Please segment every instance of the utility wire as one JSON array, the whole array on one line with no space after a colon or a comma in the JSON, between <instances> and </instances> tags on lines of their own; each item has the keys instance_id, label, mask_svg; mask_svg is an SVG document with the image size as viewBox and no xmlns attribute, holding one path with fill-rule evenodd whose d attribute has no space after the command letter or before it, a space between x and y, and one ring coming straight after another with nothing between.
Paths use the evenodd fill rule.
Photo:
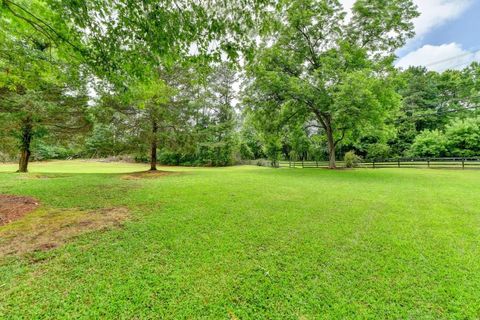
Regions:
<instances>
[{"instance_id":1,"label":"utility wire","mask_svg":"<svg viewBox=\"0 0 480 320\"><path fill-rule=\"evenodd\" d=\"M471 55L475 55L475 54L480 52L480 49L473 50L475 51L465 53L455 56L441 60L431 63L424 65L427 67L433 66L439 64L453 60ZM468 62L464 63L461 64L463 64L470 63Z\"/></svg>"}]
</instances>

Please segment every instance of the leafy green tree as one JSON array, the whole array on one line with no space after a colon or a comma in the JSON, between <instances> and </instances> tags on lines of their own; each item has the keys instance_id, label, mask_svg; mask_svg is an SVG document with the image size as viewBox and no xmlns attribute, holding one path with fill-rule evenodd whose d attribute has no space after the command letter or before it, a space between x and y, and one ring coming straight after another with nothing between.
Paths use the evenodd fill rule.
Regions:
<instances>
[{"instance_id":1,"label":"leafy green tree","mask_svg":"<svg viewBox=\"0 0 480 320\"><path fill-rule=\"evenodd\" d=\"M281 1L281 8L275 17L273 32L261 46L254 61L248 68L251 79L249 92L263 92L252 97L250 105L254 113L267 113L285 116L283 123L297 122L315 125L326 137L329 156L330 168L335 168L335 163L337 146L346 136L354 137L364 128L382 125L387 115L398 106L400 100L394 89L394 84L389 74L391 70L395 50L403 45L408 37L412 36L413 26L411 20L418 15L413 2L396 0L387 2L382 1L360 0L355 2L352 18L347 21L345 12L337 0ZM266 99L274 100L276 103L265 103Z\"/></svg>"},{"instance_id":2,"label":"leafy green tree","mask_svg":"<svg viewBox=\"0 0 480 320\"><path fill-rule=\"evenodd\" d=\"M415 157L441 157L447 154L446 140L445 136L442 131L436 130L423 130L420 134L416 136L414 141L410 149L409 155Z\"/></svg>"},{"instance_id":3,"label":"leafy green tree","mask_svg":"<svg viewBox=\"0 0 480 320\"><path fill-rule=\"evenodd\" d=\"M474 63L463 70L448 70L442 73L428 71L422 67L411 67L399 74L399 84L398 92L402 95L403 101L400 111L394 123L397 129L397 136L389 142L392 149L392 153L396 155L403 155L408 151L416 136L424 130L438 130L443 131L452 120L458 118L468 118L479 114L478 105L480 97L480 89L478 83L478 75L480 71L479 63Z\"/></svg>"},{"instance_id":4,"label":"leafy green tree","mask_svg":"<svg viewBox=\"0 0 480 320\"><path fill-rule=\"evenodd\" d=\"M149 80L158 68L168 68L179 64L191 58L202 63L213 60L218 61L225 55L232 60L238 58L240 51L251 54L248 44L253 41L252 30L261 28L265 11L273 1L261 0L211 0L207 1L147 0L140 1L118 0L92 0L88 1L63 1L56 7L67 21L71 21L72 29L82 31L82 43L87 49L85 55L87 61L97 71L97 75L119 85L125 84L128 79L137 78Z\"/></svg>"},{"instance_id":5,"label":"leafy green tree","mask_svg":"<svg viewBox=\"0 0 480 320\"><path fill-rule=\"evenodd\" d=\"M263 138L264 143L263 144L263 150L266 156L272 161L271 164L274 168L278 166L278 162L280 159L282 145L281 143L281 139L278 134L264 133L262 138Z\"/></svg>"},{"instance_id":6,"label":"leafy green tree","mask_svg":"<svg viewBox=\"0 0 480 320\"><path fill-rule=\"evenodd\" d=\"M252 121L251 117L247 114L244 120L243 120L240 132L240 150L242 158L247 160L258 159L262 158L265 156L263 152L261 138Z\"/></svg>"},{"instance_id":7,"label":"leafy green tree","mask_svg":"<svg viewBox=\"0 0 480 320\"><path fill-rule=\"evenodd\" d=\"M398 91L402 96L402 104L395 121L395 125L397 129L397 135L390 143L394 154L403 155L408 151L416 136L423 130L429 130L442 129L439 123L438 115L440 102L439 93L439 75L435 72L429 72L425 67L412 67L399 74L400 85Z\"/></svg>"},{"instance_id":8,"label":"leafy green tree","mask_svg":"<svg viewBox=\"0 0 480 320\"><path fill-rule=\"evenodd\" d=\"M445 129L446 146L450 155L455 157L461 156L468 157L480 155L480 117L475 117L477 118L458 119L451 122Z\"/></svg>"},{"instance_id":9,"label":"leafy green tree","mask_svg":"<svg viewBox=\"0 0 480 320\"><path fill-rule=\"evenodd\" d=\"M310 147L310 140L308 136L303 127L298 127L298 126L288 131L288 138L287 136L289 147L290 152L286 155L290 158L294 160L307 160Z\"/></svg>"}]
</instances>

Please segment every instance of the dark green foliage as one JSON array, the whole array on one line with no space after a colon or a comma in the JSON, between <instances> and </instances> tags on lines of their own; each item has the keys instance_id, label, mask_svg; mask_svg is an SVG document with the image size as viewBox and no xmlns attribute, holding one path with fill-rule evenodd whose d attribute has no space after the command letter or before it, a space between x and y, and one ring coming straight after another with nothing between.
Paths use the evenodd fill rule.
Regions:
<instances>
[{"instance_id":1,"label":"dark green foliage","mask_svg":"<svg viewBox=\"0 0 480 320\"><path fill-rule=\"evenodd\" d=\"M108 125L99 123L94 127L92 132L85 140L85 151L89 157L103 157L114 156L120 154L127 147L120 145L117 139L117 132L116 128L112 125Z\"/></svg>"}]
</instances>

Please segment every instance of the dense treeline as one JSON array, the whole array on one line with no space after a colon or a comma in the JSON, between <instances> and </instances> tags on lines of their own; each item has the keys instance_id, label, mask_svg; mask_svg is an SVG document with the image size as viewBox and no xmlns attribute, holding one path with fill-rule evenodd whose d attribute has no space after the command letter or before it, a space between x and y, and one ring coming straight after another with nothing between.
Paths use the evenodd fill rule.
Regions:
<instances>
[{"instance_id":1,"label":"dense treeline","mask_svg":"<svg viewBox=\"0 0 480 320\"><path fill-rule=\"evenodd\" d=\"M367 133L356 135L342 143L337 152L340 157L347 152L352 151L366 159L408 157L455 157L476 156L480 155L480 105L480 90L478 78L480 66L477 62L462 70L449 70L442 73L427 70L422 67L412 67L396 74L396 86L395 90L401 98L401 103L385 119L385 123L379 128L371 128ZM281 142L281 157L286 159L325 160L328 155L325 139L316 131L307 126L298 126L285 130Z\"/></svg>"},{"instance_id":2,"label":"dense treeline","mask_svg":"<svg viewBox=\"0 0 480 320\"><path fill-rule=\"evenodd\" d=\"M411 1L391 0L387 6L383 1L357 0L350 18L337 0L282 1L217 1L191 6L189 1L166 1L160 6L157 1L91 1L82 5L74 1L53 0L49 1L2 0L0 17L0 161L19 160L19 171L27 171L28 160L82 158L125 157L150 163L153 171L158 163L174 165L224 166L252 159L329 160L333 169L337 158L350 151L364 158L381 158L415 156L480 156L480 115L478 110L480 65L476 63L462 70L450 70L439 73L420 67L398 70L394 67L395 53L414 34L412 21L418 14Z\"/></svg>"}]
</instances>

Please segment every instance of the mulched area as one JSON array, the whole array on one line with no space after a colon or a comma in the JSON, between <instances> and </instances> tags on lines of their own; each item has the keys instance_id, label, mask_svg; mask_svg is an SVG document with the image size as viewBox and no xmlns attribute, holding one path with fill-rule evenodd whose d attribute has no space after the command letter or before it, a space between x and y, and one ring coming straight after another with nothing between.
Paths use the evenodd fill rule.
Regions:
<instances>
[{"instance_id":1,"label":"mulched area","mask_svg":"<svg viewBox=\"0 0 480 320\"><path fill-rule=\"evenodd\" d=\"M31 197L27 197L12 195L4 195L0 194L0 226L2 226L19 219L25 215L36 209L39 205L39 201Z\"/></svg>"}]
</instances>

